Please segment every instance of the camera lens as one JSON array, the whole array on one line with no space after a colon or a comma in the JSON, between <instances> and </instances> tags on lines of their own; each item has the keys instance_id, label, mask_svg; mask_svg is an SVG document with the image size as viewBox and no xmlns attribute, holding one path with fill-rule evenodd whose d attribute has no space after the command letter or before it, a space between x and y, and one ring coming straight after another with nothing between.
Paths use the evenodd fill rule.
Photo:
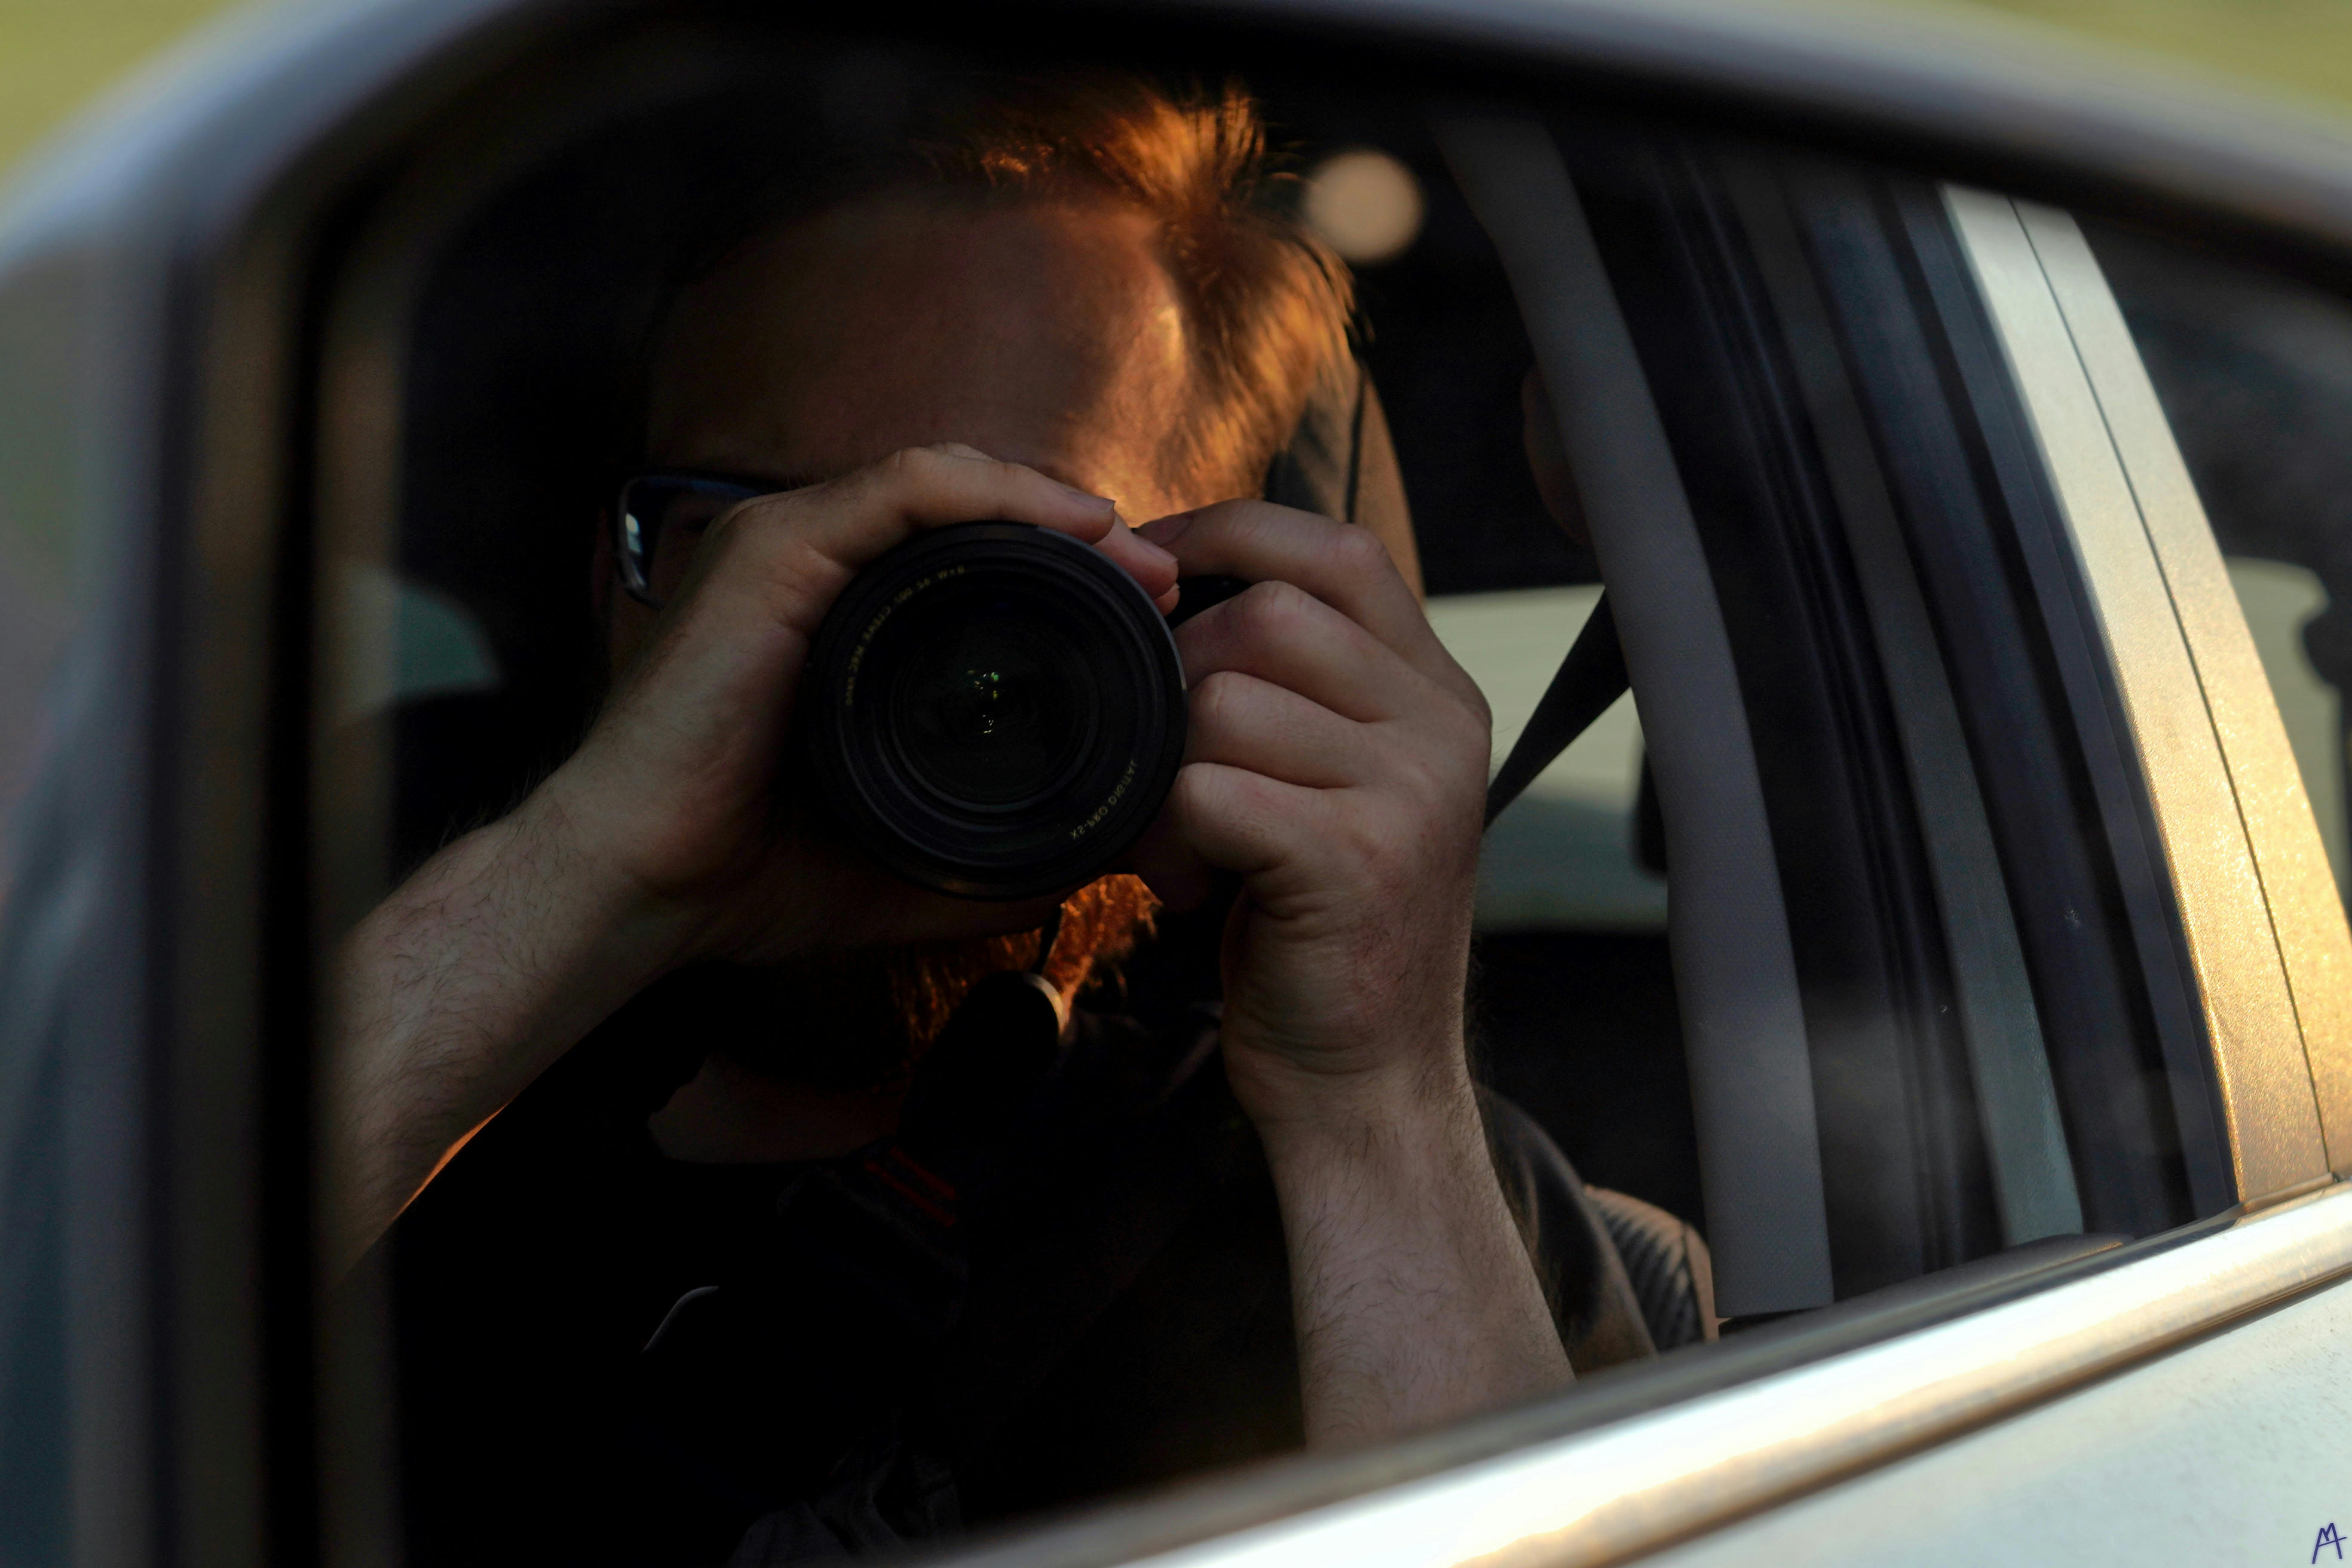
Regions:
<instances>
[{"instance_id":1,"label":"camera lens","mask_svg":"<svg viewBox=\"0 0 2352 1568\"><path fill-rule=\"evenodd\" d=\"M978 603L945 609L943 624L914 632L891 708L906 720L902 740L908 766L918 779L942 800L966 802L979 808L1014 808L1046 796L1066 776L1097 723L1098 699L1080 646L1058 627L1042 623L1050 607L1027 595L995 594Z\"/></svg>"},{"instance_id":2,"label":"camera lens","mask_svg":"<svg viewBox=\"0 0 2352 1568\"><path fill-rule=\"evenodd\" d=\"M867 851L900 876L945 891L978 898L1023 898L1082 883L1113 864L1156 816L1181 759L1185 718L1181 668L1168 626L1139 586L1097 550L1057 533L1013 523L971 523L931 532L903 544L859 574L828 615L814 645L797 730L812 777L838 820Z\"/></svg>"}]
</instances>

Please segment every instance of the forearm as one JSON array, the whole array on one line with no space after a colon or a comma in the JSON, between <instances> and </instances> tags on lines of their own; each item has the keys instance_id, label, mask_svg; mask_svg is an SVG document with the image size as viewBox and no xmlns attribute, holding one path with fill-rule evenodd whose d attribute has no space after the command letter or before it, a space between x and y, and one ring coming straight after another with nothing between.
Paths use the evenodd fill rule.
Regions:
<instances>
[{"instance_id":1,"label":"forearm","mask_svg":"<svg viewBox=\"0 0 2352 1568\"><path fill-rule=\"evenodd\" d=\"M1465 1079L1429 1101L1423 1096L1328 1120L1292 1121L1264 1129L1288 1237L1307 1436L1317 1446L1352 1446L1419 1430L1564 1385L1573 1376L1525 1247L1496 1183L1472 1089Z\"/></svg>"},{"instance_id":2,"label":"forearm","mask_svg":"<svg viewBox=\"0 0 2352 1568\"><path fill-rule=\"evenodd\" d=\"M362 922L346 945L338 982L338 1037L329 1076L337 1157L331 1180L340 1266L362 1253L467 1140L578 1040L667 965L679 942L670 921L581 863L544 795L446 848Z\"/></svg>"}]
</instances>

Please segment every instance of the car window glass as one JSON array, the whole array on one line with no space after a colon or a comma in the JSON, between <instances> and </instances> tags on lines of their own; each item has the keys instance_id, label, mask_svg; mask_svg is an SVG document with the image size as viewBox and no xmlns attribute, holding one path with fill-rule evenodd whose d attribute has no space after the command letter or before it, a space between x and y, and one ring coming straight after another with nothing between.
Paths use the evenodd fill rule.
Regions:
<instances>
[{"instance_id":1,"label":"car window glass","mask_svg":"<svg viewBox=\"0 0 2352 1568\"><path fill-rule=\"evenodd\" d=\"M23 268L0 300L0 1557L60 1560L68 1549L69 1343L68 1068L58 1024L74 984L36 938L62 889L75 879L72 843L54 821L55 807L73 792L53 765L68 710L59 675L69 641L88 613L88 592L100 544L81 526L88 475L76 465L82 449L69 434L81 322L67 268ZM46 804L54 817L47 833L29 819ZM97 683L85 677L80 689L86 709Z\"/></svg>"},{"instance_id":2,"label":"car window glass","mask_svg":"<svg viewBox=\"0 0 2352 1568\"><path fill-rule=\"evenodd\" d=\"M2039 467L1944 187L1907 174L1534 103L1464 114L1283 62L1238 62L1300 179L1287 199L1352 270L1354 336L1266 470L1266 493L1376 531L1492 713L1488 766L1507 755L1606 595L1632 680L1492 824L1477 859L1465 1034L1503 1186L1538 1269L1570 1232L1588 1261L1543 1280L1580 1373L1674 1353L1965 1265L2042 1264L2052 1238L2153 1234L2214 1208L2187 1174L2206 1069L2166 1058L2155 1014L2168 893L2117 859L2133 781L2087 750L2116 732L2097 647L2049 618L2069 590ZM592 1487L668 1489L615 1531L693 1520L695 1553L721 1562L755 1531L948 1532L1162 1485L1300 1446L1283 1233L1255 1132L1221 1100L1225 1150L1171 1197L1129 1166L1150 1138L1076 1150L1023 1290L919 1229L873 1229L875 1193L937 1209L939 1177L888 1121L787 1158L689 1159L655 1124L718 1068L709 1044L763 1004L733 959L667 973L578 1027L442 1167L357 1276L386 1300L412 1546L425 1557L523 1518L481 1489L482 1468L560 1407L573 1436L616 1423ZM733 59L703 93L627 100L467 165L480 131L457 126L360 226L321 368L331 664L320 767L328 865L352 921L513 816L573 758L609 691L621 482L646 470L646 354L683 277L678 237L816 141L918 95L936 62L910 51ZM2320 652L2331 562L2271 547L2211 504L2306 778L2329 820L2343 816L2343 723ZM1085 1028L1139 1029L1186 1072L1210 1058L1226 914L1165 913L1110 980L1080 996ZM801 1280L790 1333L744 1337L784 1268ZM926 1291L971 1297L984 1366L954 1363L965 1321ZM551 1458L512 1483L535 1497L587 1485ZM1150 1129L1174 1079L1118 1089ZM809 992L762 1026L834 1027ZM601 820L621 838L660 815L644 799ZM1054 1111L1044 1090L992 1111L1003 1126ZM1564 487L1538 473L1539 438L1565 451ZM754 468L714 448L698 475ZM790 1496L747 1475L816 1478Z\"/></svg>"},{"instance_id":3,"label":"car window glass","mask_svg":"<svg viewBox=\"0 0 2352 1568\"><path fill-rule=\"evenodd\" d=\"M2326 591L2317 574L2307 567L2253 555L2226 556L2231 580L2284 725L2326 852L2329 866L2340 889L2347 880L2343 737L2345 732L2339 691L2315 668L2304 638L2330 606Z\"/></svg>"},{"instance_id":4,"label":"car window glass","mask_svg":"<svg viewBox=\"0 0 2352 1568\"><path fill-rule=\"evenodd\" d=\"M73 447L61 431L72 405L57 390L72 383L75 325L68 286L52 274L19 279L0 315L0 350L18 370L0 393L0 441L5 441L8 492L0 498L0 908L5 907L13 861L19 852L14 824L56 720L54 675L79 615L77 600L87 565L78 567L74 509L80 478L72 468Z\"/></svg>"}]
</instances>

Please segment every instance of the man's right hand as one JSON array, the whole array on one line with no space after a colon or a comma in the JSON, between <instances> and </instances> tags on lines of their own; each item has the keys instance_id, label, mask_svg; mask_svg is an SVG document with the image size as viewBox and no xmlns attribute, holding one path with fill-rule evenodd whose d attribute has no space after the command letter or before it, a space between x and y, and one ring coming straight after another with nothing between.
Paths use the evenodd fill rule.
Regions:
<instances>
[{"instance_id":1,"label":"man's right hand","mask_svg":"<svg viewBox=\"0 0 2352 1568\"><path fill-rule=\"evenodd\" d=\"M1053 900L1008 907L952 900L903 884L812 826L804 801L780 770L798 679L822 617L860 568L919 531L971 521L1015 520L1096 542L1165 606L1174 602L1174 558L1129 531L1110 502L961 446L904 450L830 482L743 502L717 521L580 749L511 815L444 849L362 922L347 947L336 1082L341 1166L336 1176L346 1258L364 1251L460 1145L601 1020L663 972L705 957L765 962L819 949L1018 931L1043 921Z\"/></svg>"}]
</instances>

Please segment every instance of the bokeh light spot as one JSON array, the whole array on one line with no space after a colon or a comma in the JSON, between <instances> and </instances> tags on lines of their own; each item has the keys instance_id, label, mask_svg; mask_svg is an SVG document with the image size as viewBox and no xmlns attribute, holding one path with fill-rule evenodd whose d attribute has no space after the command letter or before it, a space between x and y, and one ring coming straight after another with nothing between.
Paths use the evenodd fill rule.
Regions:
<instances>
[{"instance_id":1,"label":"bokeh light spot","mask_svg":"<svg viewBox=\"0 0 2352 1568\"><path fill-rule=\"evenodd\" d=\"M1421 232L1426 208L1419 183L1404 164L1388 153L1368 148L1339 153L1320 163L1307 177L1303 212L1308 225L1350 264L1371 265L1393 259L1411 247Z\"/></svg>"}]
</instances>

